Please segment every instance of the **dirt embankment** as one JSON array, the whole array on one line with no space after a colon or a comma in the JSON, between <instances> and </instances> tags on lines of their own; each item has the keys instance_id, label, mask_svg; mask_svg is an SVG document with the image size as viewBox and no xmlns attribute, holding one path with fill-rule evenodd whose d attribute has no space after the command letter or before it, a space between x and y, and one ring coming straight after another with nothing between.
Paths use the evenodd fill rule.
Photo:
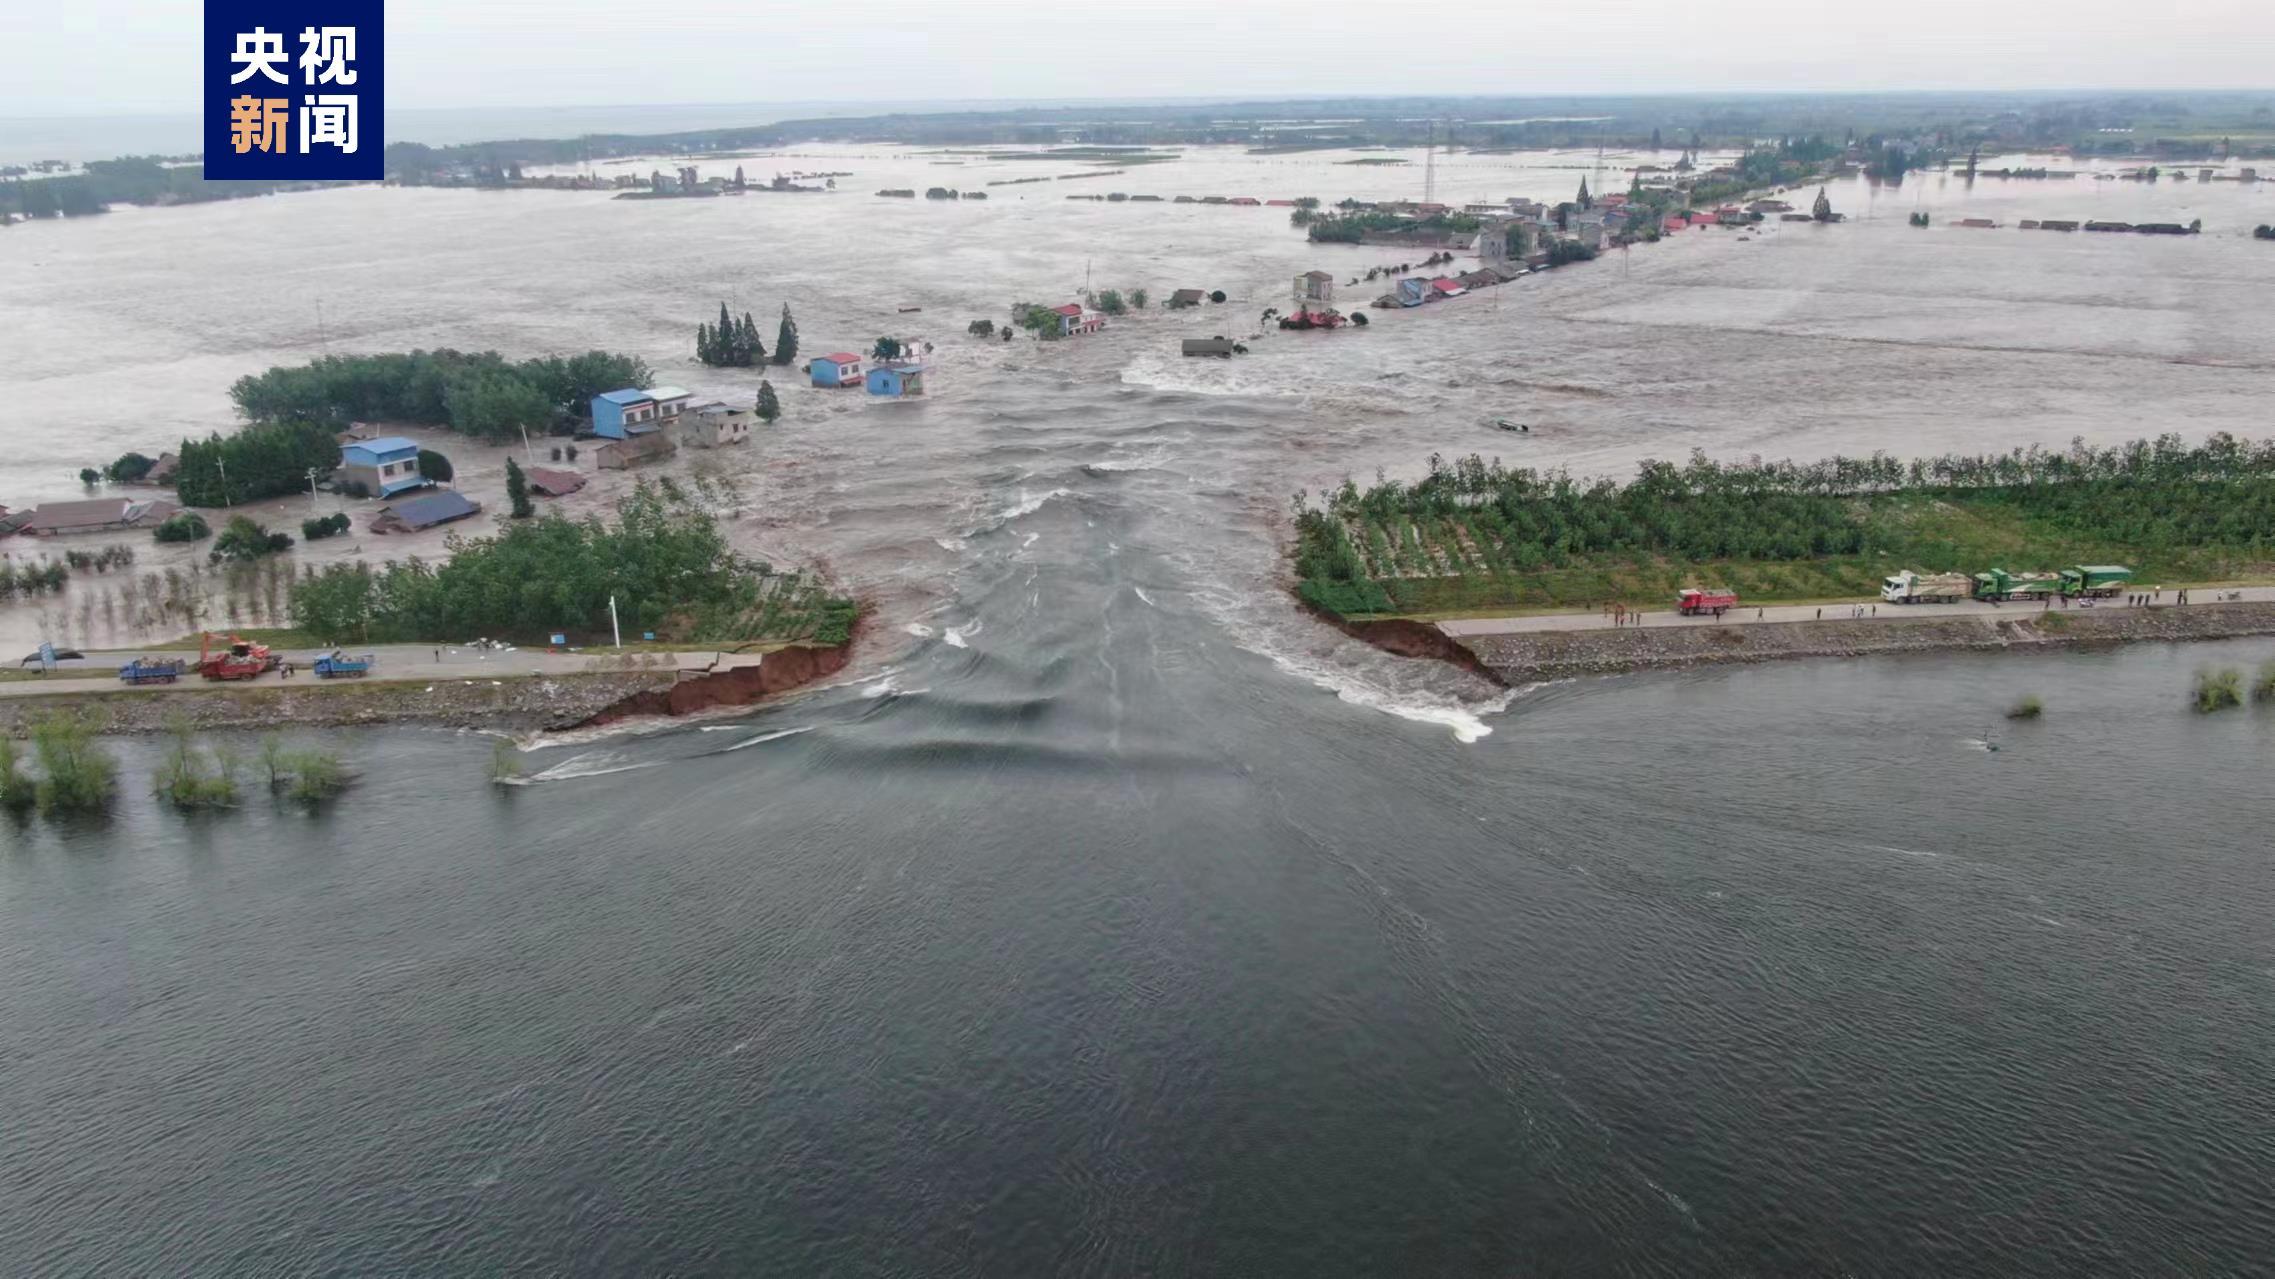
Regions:
<instances>
[{"instance_id":1,"label":"dirt embankment","mask_svg":"<svg viewBox=\"0 0 2275 1279\"><path fill-rule=\"evenodd\" d=\"M1371 621L1354 621L1317 608L1299 600L1313 615L1351 636L1399 656L1436 659L1451 662L1492 683L1505 683L1502 676L1433 624L1403 619Z\"/></svg>"},{"instance_id":2,"label":"dirt embankment","mask_svg":"<svg viewBox=\"0 0 2275 1279\"><path fill-rule=\"evenodd\" d=\"M681 716L705 709L746 705L799 687L842 670L850 659L851 643L829 648L792 647L766 653L757 666L738 667L710 674L689 674L666 686L640 690L567 727L598 727L636 716Z\"/></svg>"},{"instance_id":3,"label":"dirt embankment","mask_svg":"<svg viewBox=\"0 0 2275 1279\"><path fill-rule=\"evenodd\" d=\"M1587 675L1679 668L1710 664L1950 650L1997 651L2135 642L2168 642L2275 634L2275 603L2257 602L2025 614L2005 617L1949 616L1732 625L1675 623L1637 628L1523 633L1440 640L1463 651L1465 668L1480 664L1501 682L1515 684Z\"/></svg>"},{"instance_id":4,"label":"dirt embankment","mask_svg":"<svg viewBox=\"0 0 2275 1279\"><path fill-rule=\"evenodd\" d=\"M417 723L520 734L606 725L638 716L677 716L712 707L747 705L810 683L845 668L851 643L831 648L789 648L765 654L760 664L710 673L639 670L484 679L312 682L297 687L187 686L164 691L140 690L0 699L0 734L22 735L29 719L57 710L100 709L108 732L131 734L163 732L178 716L199 730L251 730L367 726L390 723Z\"/></svg>"},{"instance_id":5,"label":"dirt embankment","mask_svg":"<svg viewBox=\"0 0 2275 1279\"><path fill-rule=\"evenodd\" d=\"M461 680L311 683L298 687L188 687L167 691L143 690L0 700L0 733L20 733L27 719L59 709L100 708L109 732L129 734L162 732L177 715L199 730L252 730L365 726L392 723L416 723L520 733L569 727L624 702L671 687L675 675L669 670Z\"/></svg>"}]
</instances>

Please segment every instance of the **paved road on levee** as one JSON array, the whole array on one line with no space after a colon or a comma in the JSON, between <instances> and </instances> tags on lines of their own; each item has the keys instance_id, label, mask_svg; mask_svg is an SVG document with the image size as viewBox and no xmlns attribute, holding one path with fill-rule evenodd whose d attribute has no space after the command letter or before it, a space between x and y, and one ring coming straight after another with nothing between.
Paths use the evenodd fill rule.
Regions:
<instances>
[{"instance_id":1,"label":"paved road on levee","mask_svg":"<svg viewBox=\"0 0 2275 1279\"><path fill-rule=\"evenodd\" d=\"M1861 604L1741 606L1720 617L1684 617L1670 608L1629 616L1629 624L1650 627L1783 623L1823 620L1854 620L1860 607L1865 620L1895 620L1932 616L2019 617L2048 611L2038 603L2012 602L1996 605L1967 601L1950 604ZM1591 612L1448 620L1437 624L1444 633L1455 638L1522 633L1611 629L1616 624L1610 615ZM2245 601L2275 601L2275 587L2191 588L2191 605L2228 601L2232 596ZM2176 590L2167 587L2149 608L2176 608ZM2128 608L2126 592L2116 598L2090 602L2093 609ZM2088 606L2082 601L2072 603L2068 611L2076 612ZM2064 611L2057 601L2051 611ZM2154 585L2142 589L2153 594Z\"/></svg>"},{"instance_id":2,"label":"paved road on levee","mask_svg":"<svg viewBox=\"0 0 2275 1279\"><path fill-rule=\"evenodd\" d=\"M344 650L354 657L370 652L379 662L366 679L404 682L491 679L535 675L559 675L622 670L661 670L667 660L682 670L720 670L759 663L761 655L698 651L649 654L650 666L622 667L613 651L603 648L556 654L541 649L487 650L448 646L385 645ZM225 685L186 673L178 684L127 685L117 680L117 668L137 656L184 659L186 668L195 665L197 650L154 649L91 653L86 660L61 662L54 672L42 678L0 681L0 697L21 697L73 692L152 691L190 687L302 686L346 682L317 680L312 671L316 650L279 649L297 668L288 681L280 671Z\"/></svg>"}]
</instances>

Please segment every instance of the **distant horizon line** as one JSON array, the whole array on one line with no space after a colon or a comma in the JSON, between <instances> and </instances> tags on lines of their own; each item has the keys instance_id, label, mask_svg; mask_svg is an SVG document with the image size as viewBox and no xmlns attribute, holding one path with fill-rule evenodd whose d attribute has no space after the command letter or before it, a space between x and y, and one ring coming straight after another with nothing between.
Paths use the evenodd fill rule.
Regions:
<instances>
[{"instance_id":1,"label":"distant horizon line","mask_svg":"<svg viewBox=\"0 0 2275 1279\"><path fill-rule=\"evenodd\" d=\"M995 104L1011 108L1063 103L1072 106L1135 105L1179 103L1236 105L1263 102L1408 101L1533 101L1678 100L1714 97L1775 98L1843 98L2030 97L2150 94L2183 98L2258 93L2275 97L2275 86L2201 86L2162 88L2133 85L2015 88L1839 89L1765 89L1701 88L1641 91L1425 92L1393 93L1277 93L1169 95L1041 95L1026 97L809 98L571 103L472 103L445 105L388 106L388 114L425 112L671 110L718 108L845 107L887 108L948 103ZM0 114L0 119L35 121L68 120L173 119L201 115L194 106L183 110L133 110Z\"/></svg>"}]
</instances>

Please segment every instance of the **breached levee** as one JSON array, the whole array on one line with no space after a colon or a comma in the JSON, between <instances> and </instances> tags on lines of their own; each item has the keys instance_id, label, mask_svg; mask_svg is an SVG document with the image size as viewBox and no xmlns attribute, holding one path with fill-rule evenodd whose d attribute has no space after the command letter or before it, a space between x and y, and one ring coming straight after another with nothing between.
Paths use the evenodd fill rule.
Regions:
<instances>
[{"instance_id":1,"label":"breached levee","mask_svg":"<svg viewBox=\"0 0 2275 1279\"><path fill-rule=\"evenodd\" d=\"M629 718L658 716L677 717L709 709L747 705L803 686L842 670L850 658L851 642L833 647L789 647L765 653L756 666L740 666L709 673L686 673L668 686L637 691L577 723L559 726L565 728L596 728Z\"/></svg>"},{"instance_id":2,"label":"breached levee","mask_svg":"<svg viewBox=\"0 0 2275 1279\"><path fill-rule=\"evenodd\" d=\"M2137 642L2172 642L2275 634L2275 602L2055 611L2007 611L2005 615L1905 617L1741 624L1679 622L1623 628L1530 632L1451 638L1447 641L1501 680L1513 684L1609 674L1803 658L1830 658L1933 651L2005 651ZM1351 632L1369 639L1365 625Z\"/></svg>"}]
</instances>

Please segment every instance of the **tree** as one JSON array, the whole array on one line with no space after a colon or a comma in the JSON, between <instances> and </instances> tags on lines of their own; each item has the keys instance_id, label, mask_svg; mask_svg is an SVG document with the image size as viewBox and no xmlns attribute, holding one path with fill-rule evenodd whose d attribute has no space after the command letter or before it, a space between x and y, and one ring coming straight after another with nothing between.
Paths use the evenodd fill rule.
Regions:
<instances>
[{"instance_id":1,"label":"tree","mask_svg":"<svg viewBox=\"0 0 2275 1279\"><path fill-rule=\"evenodd\" d=\"M1576 199L1579 206L1584 210L1592 207L1593 202L1586 179L1582 177Z\"/></svg>"},{"instance_id":2,"label":"tree","mask_svg":"<svg viewBox=\"0 0 2275 1279\"><path fill-rule=\"evenodd\" d=\"M1100 311L1108 315L1117 316L1125 314L1128 308L1125 300L1120 290L1108 289L1096 296L1095 303Z\"/></svg>"},{"instance_id":3,"label":"tree","mask_svg":"<svg viewBox=\"0 0 2275 1279\"><path fill-rule=\"evenodd\" d=\"M509 440L526 428L545 429L553 412L542 392L533 384L508 372L491 371L472 374L450 381L443 396L452 425L462 433L490 440Z\"/></svg>"},{"instance_id":4,"label":"tree","mask_svg":"<svg viewBox=\"0 0 2275 1279\"><path fill-rule=\"evenodd\" d=\"M872 354L878 360L897 360L903 352L903 345L899 339L891 337L879 337L874 344Z\"/></svg>"},{"instance_id":5,"label":"tree","mask_svg":"<svg viewBox=\"0 0 2275 1279\"><path fill-rule=\"evenodd\" d=\"M123 454L105 469L106 476L116 482L132 482L142 480L155 464L154 460L142 454L132 451Z\"/></svg>"},{"instance_id":6,"label":"tree","mask_svg":"<svg viewBox=\"0 0 2275 1279\"><path fill-rule=\"evenodd\" d=\"M231 518L217 537L209 553L209 562L218 563L225 560L244 563L289 549L294 542L288 534L270 531L247 516L238 515Z\"/></svg>"},{"instance_id":7,"label":"tree","mask_svg":"<svg viewBox=\"0 0 2275 1279\"><path fill-rule=\"evenodd\" d=\"M787 366L795 362L798 346L798 330L790 310L785 302L782 309L773 361L776 365Z\"/></svg>"},{"instance_id":8,"label":"tree","mask_svg":"<svg viewBox=\"0 0 2275 1279\"><path fill-rule=\"evenodd\" d=\"M56 711L31 722L30 731L34 752L43 772L34 789L37 807L42 814L91 812L106 808L116 787L117 762L101 744L98 736L104 724L102 712L91 707L79 713Z\"/></svg>"},{"instance_id":9,"label":"tree","mask_svg":"<svg viewBox=\"0 0 2275 1279\"><path fill-rule=\"evenodd\" d=\"M1662 149L1661 131L1657 126L1652 131L1650 143L1650 149L1655 152Z\"/></svg>"},{"instance_id":10,"label":"tree","mask_svg":"<svg viewBox=\"0 0 2275 1279\"><path fill-rule=\"evenodd\" d=\"M448 484L454 479L454 467L446 455L422 447L416 456L420 475L432 482Z\"/></svg>"},{"instance_id":11,"label":"tree","mask_svg":"<svg viewBox=\"0 0 2275 1279\"><path fill-rule=\"evenodd\" d=\"M776 393L769 381L762 379L756 394L755 413L763 421L770 424L779 418L781 410Z\"/></svg>"},{"instance_id":12,"label":"tree","mask_svg":"<svg viewBox=\"0 0 2275 1279\"><path fill-rule=\"evenodd\" d=\"M211 535L210 527L203 517L194 512L184 511L171 516L156 527L153 532L155 540L166 543L183 543L197 541Z\"/></svg>"},{"instance_id":13,"label":"tree","mask_svg":"<svg viewBox=\"0 0 2275 1279\"><path fill-rule=\"evenodd\" d=\"M1129 304L1134 309L1144 309L1148 306L1149 294L1147 290L1141 287L1132 290L1129 295Z\"/></svg>"},{"instance_id":14,"label":"tree","mask_svg":"<svg viewBox=\"0 0 2275 1279\"><path fill-rule=\"evenodd\" d=\"M92 489L98 485L103 478L102 472L92 467L84 467L78 472L78 477L85 488Z\"/></svg>"},{"instance_id":15,"label":"tree","mask_svg":"<svg viewBox=\"0 0 2275 1279\"><path fill-rule=\"evenodd\" d=\"M515 460L510 457L506 460L506 488L511 508L512 518L525 519L534 514L535 508L530 496L529 487L525 474Z\"/></svg>"},{"instance_id":16,"label":"tree","mask_svg":"<svg viewBox=\"0 0 2275 1279\"><path fill-rule=\"evenodd\" d=\"M1825 186L1821 186L1812 207L1812 218L1821 223L1830 222L1833 216L1833 212Z\"/></svg>"},{"instance_id":17,"label":"tree","mask_svg":"<svg viewBox=\"0 0 2275 1279\"><path fill-rule=\"evenodd\" d=\"M742 166L737 165L735 171L733 183L734 187L738 189L743 189L746 185L745 175Z\"/></svg>"},{"instance_id":18,"label":"tree","mask_svg":"<svg viewBox=\"0 0 2275 1279\"><path fill-rule=\"evenodd\" d=\"M967 334L981 338L990 338L994 336L995 326L992 320L982 318L973 320L967 327Z\"/></svg>"}]
</instances>

